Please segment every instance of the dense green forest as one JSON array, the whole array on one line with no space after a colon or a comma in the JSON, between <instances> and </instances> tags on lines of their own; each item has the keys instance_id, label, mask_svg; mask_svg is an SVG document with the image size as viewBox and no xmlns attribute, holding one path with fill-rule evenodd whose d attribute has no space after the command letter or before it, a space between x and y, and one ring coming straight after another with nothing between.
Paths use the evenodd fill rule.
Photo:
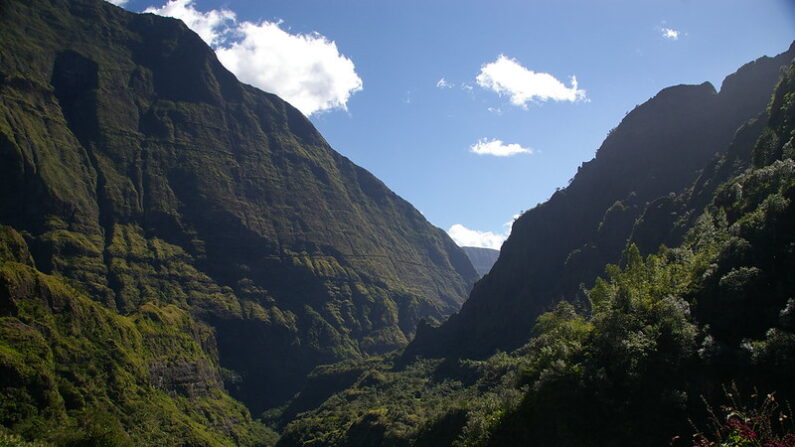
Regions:
<instances>
[{"instance_id":1,"label":"dense green forest","mask_svg":"<svg viewBox=\"0 0 795 447\"><path fill-rule=\"evenodd\" d=\"M795 345L795 44L784 54L754 60L726 78L719 90L708 83L670 87L628 113L566 187L517 219L496 263L481 280L463 250L375 177L334 151L306 118L283 100L236 81L199 37L178 20L128 12L99 0L11 0L0 3L0 446L459 446L729 446L794 447Z\"/></svg>"}]
</instances>

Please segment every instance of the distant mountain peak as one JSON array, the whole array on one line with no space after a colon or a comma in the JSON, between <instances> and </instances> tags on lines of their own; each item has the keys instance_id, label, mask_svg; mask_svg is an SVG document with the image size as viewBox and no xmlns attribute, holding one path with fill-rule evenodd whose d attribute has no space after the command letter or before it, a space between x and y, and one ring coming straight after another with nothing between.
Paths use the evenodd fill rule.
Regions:
<instances>
[{"instance_id":1,"label":"distant mountain peak","mask_svg":"<svg viewBox=\"0 0 795 447\"><path fill-rule=\"evenodd\" d=\"M462 248L467 255L478 274L482 276L489 272L499 256L499 250L482 247L478 247L462 246Z\"/></svg>"}]
</instances>

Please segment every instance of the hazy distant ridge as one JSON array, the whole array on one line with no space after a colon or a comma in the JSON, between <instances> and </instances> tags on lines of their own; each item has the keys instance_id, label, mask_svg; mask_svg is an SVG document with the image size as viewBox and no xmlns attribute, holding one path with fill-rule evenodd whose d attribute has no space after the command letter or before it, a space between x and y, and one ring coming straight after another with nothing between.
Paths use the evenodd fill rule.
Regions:
<instances>
[{"instance_id":1,"label":"hazy distant ridge","mask_svg":"<svg viewBox=\"0 0 795 447\"><path fill-rule=\"evenodd\" d=\"M469 258L478 274L482 276L489 272L499 256L499 250L481 247L462 247L462 248Z\"/></svg>"}]
</instances>

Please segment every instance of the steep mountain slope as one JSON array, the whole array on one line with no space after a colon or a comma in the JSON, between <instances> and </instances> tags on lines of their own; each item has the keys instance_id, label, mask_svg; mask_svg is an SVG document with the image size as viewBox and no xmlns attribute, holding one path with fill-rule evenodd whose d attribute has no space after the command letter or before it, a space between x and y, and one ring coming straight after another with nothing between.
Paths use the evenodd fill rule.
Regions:
<instances>
[{"instance_id":1,"label":"steep mountain slope","mask_svg":"<svg viewBox=\"0 0 795 447\"><path fill-rule=\"evenodd\" d=\"M699 181L693 188L693 196L702 194L701 188L714 191L706 207L686 233L683 243L675 249L664 249L643 259L634 245L629 248L626 267L608 266L606 280L600 280L588 294L593 308L588 327L579 337L560 329L584 318L561 314L544 316L544 327L536 332L548 347L561 353L556 359L540 363L527 381L539 380L521 403L490 430L488 446L527 444L554 445L787 445L795 441L795 430L790 403L795 397L792 375L795 370L795 302L792 297L795 286L795 153L795 65L789 66L777 88L751 157L751 167L714 188ZM743 415L739 424L722 422L733 413ZM695 428L702 433L686 437Z\"/></svg>"},{"instance_id":2,"label":"steep mountain slope","mask_svg":"<svg viewBox=\"0 0 795 447\"><path fill-rule=\"evenodd\" d=\"M363 445L471 447L531 445L554 446L786 446L795 441L795 424L790 403L795 399L795 299L795 160L795 64L786 70L769 106L769 115L738 132L731 148L717 159L674 203L704 203L693 218L686 217L680 243L674 248L662 247L644 258L635 243L625 249L623 267L609 264L586 295L590 307L583 313L564 300L538 318L526 344L511 352L500 352L484 360L447 358L406 360L398 354L320 367L313 372L305 390L284 410L282 423L287 424L277 445L281 447L304 446L354 447ZM740 415L740 424L727 425L724 418L730 414ZM757 138L746 147L749 129L754 127ZM668 220L662 219L657 226L663 237ZM724 167L737 173L723 178ZM733 164L737 159L747 160L743 167Z\"/></svg>"},{"instance_id":3,"label":"steep mountain slope","mask_svg":"<svg viewBox=\"0 0 795 447\"><path fill-rule=\"evenodd\" d=\"M480 247L465 247L462 248L470 260L477 273L482 276L489 272L499 256L499 250Z\"/></svg>"},{"instance_id":4,"label":"steep mountain slope","mask_svg":"<svg viewBox=\"0 0 795 447\"><path fill-rule=\"evenodd\" d=\"M479 281L461 311L437 329L421 325L416 338L406 351L407 355L443 356L450 355L481 357L497 349L510 350L520 346L529 338L535 317L566 296L569 300L577 295L582 284L590 285L606 263L618 263L637 219L645 212L647 203L689 187L715 154L726 152L740 126L764 111L782 67L795 57L795 44L787 52L773 58L764 57L746 65L725 79L720 94L709 84L670 87L629 113L607 137L593 160L583 164L568 187L557 192L546 202L527 212L515 221L510 237L504 244L497 262L489 274ZM644 245L651 250L663 242L676 243L676 233L656 236L652 235Z\"/></svg>"},{"instance_id":5,"label":"steep mountain slope","mask_svg":"<svg viewBox=\"0 0 795 447\"><path fill-rule=\"evenodd\" d=\"M258 446L271 444L277 435L253 420L243 405L235 401L223 390L212 329L194 320L189 313L171 304L146 303L133 313L122 317L64 282L63 278L38 271L23 237L9 226L0 226L0 431L7 427L27 437L73 446L95 445L112 446L153 445L212 446Z\"/></svg>"},{"instance_id":6,"label":"steep mountain slope","mask_svg":"<svg viewBox=\"0 0 795 447\"><path fill-rule=\"evenodd\" d=\"M222 393L221 378L229 391L256 413L291 396L314 365L391 350L405 345L421 318L439 321L458 309L477 275L465 255L442 230L431 226L417 211L369 173L333 151L305 117L279 98L238 82L219 62L200 38L179 21L148 14L136 15L99 0L13 0L0 3L0 220L24 237L36 269L122 316L136 315L148 306L176 306L190 322L210 334L203 348L212 380L209 386ZM181 374L174 352L166 352L162 362L147 364L153 388L180 395L181 391L168 377Z\"/></svg>"}]
</instances>

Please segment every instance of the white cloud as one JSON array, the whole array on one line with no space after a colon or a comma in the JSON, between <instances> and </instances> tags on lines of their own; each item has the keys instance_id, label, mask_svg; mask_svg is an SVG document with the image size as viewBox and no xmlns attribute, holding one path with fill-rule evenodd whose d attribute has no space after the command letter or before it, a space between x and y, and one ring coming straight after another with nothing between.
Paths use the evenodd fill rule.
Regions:
<instances>
[{"instance_id":1,"label":"white cloud","mask_svg":"<svg viewBox=\"0 0 795 447\"><path fill-rule=\"evenodd\" d=\"M161 8L148 8L144 11L181 19L215 50L220 61L242 81L278 95L307 115L331 109L347 109L347 103L351 95L363 89L363 84L355 69L354 63L340 52L335 43L319 33L301 34L292 34L281 28L282 22L237 22L233 12L225 9L202 12L196 10L191 0L171 0Z\"/></svg>"},{"instance_id":2,"label":"white cloud","mask_svg":"<svg viewBox=\"0 0 795 447\"><path fill-rule=\"evenodd\" d=\"M335 43L316 33L293 35L281 29L279 23L263 22L258 24L243 21L236 30L243 36L241 40L216 50L219 60L243 81L277 94L308 115L318 111L338 108L346 109L350 95L363 89L363 84L356 72L352 61L340 53Z\"/></svg>"},{"instance_id":3,"label":"white cloud","mask_svg":"<svg viewBox=\"0 0 795 447\"><path fill-rule=\"evenodd\" d=\"M491 155L504 157L511 156L522 153L532 154L534 151L530 148L526 148L516 143L506 144L501 140L495 139L489 140L484 138L477 141L478 142L470 147L471 152L481 155Z\"/></svg>"},{"instance_id":4,"label":"white cloud","mask_svg":"<svg viewBox=\"0 0 795 447\"><path fill-rule=\"evenodd\" d=\"M677 30L670 28L663 27L662 29L661 27L662 36L667 39L674 40L678 40L679 36L680 36L680 32Z\"/></svg>"},{"instance_id":5,"label":"white cloud","mask_svg":"<svg viewBox=\"0 0 795 447\"><path fill-rule=\"evenodd\" d=\"M509 96L511 103L517 106L526 107L528 102L553 100L558 101L568 101L572 102L586 100L586 91L578 88L578 84L575 76L571 76L571 88L567 86L550 74L535 72L524 67L517 61L504 55L499 55L496 61L483 65L480 72L476 78L478 85L484 88L489 89L501 95L505 94Z\"/></svg>"},{"instance_id":6,"label":"white cloud","mask_svg":"<svg viewBox=\"0 0 795 447\"><path fill-rule=\"evenodd\" d=\"M501 108L488 107L487 109L488 111L497 115L499 115L498 116L503 114L503 112Z\"/></svg>"},{"instance_id":7,"label":"white cloud","mask_svg":"<svg viewBox=\"0 0 795 447\"><path fill-rule=\"evenodd\" d=\"M454 224L448 229L447 233L458 246L467 246L489 248L500 250L502 244L507 238L509 234L497 234L490 232L483 232L467 228L460 224Z\"/></svg>"},{"instance_id":8,"label":"white cloud","mask_svg":"<svg viewBox=\"0 0 795 447\"><path fill-rule=\"evenodd\" d=\"M482 247L486 248L501 249L502 244L509 236L512 230L513 223L519 218L521 214L516 214L512 216L512 220L503 224L504 231L502 234L490 232L484 232L470 229L460 224L455 224L450 227L447 232L457 245L462 246Z\"/></svg>"},{"instance_id":9,"label":"white cloud","mask_svg":"<svg viewBox=\"0 0 795 447\"><path fill-rule=\"evenodd\" d=\"M450 88L454 87L454 84L453 84L448 81L443 77L436 83L436 87L439 88L445 89L446 88Z\"/></svg>"},{"instance_id":10,"label":"white cloud","mask_svg":"<svg viewBox=\"0 0 795 447\"><path fill-rule=\"evenodd\" d=\"M120 7L122 7L129 1L127 0L107 0L108 2Z\"/></svg>"}]
</instances>

